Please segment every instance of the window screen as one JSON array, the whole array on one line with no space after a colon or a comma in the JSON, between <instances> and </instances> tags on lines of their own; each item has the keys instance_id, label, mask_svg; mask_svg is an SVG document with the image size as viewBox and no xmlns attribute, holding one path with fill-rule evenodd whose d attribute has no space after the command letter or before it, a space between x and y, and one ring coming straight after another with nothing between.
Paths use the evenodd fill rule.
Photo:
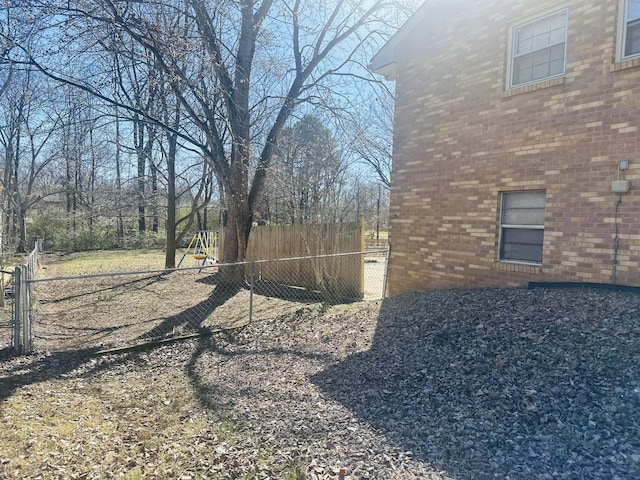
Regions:
<instances>
[{"instance_id":1,"label":"window screen","mask_svg":"<svg viewBox=\"0 0 640 480\"><path fill-rule=\"evenodd\" d=\"M502 192L502 201L500 231L499 260L516 261L531 263L541 263L544 232L544 220L546 196L544 191L520 191L516 192Z\"/></svg>"}]
</instances>

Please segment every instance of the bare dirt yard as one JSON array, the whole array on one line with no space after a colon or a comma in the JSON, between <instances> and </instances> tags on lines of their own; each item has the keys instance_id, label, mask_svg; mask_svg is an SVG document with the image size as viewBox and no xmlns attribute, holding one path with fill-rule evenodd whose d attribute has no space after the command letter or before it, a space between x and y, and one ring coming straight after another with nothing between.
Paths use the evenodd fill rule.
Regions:
<instances>
[{"instance_id":1,"label":"bare dirt yard","mask_svg":"<svg viewBox=\"0 0 640 480\"><path fill-rule=\"evenodd\" d=\"M42 351L30 356L0 359L0 479L120 478L231 479L640 479L640 293L588 289L570 290L481 289L439 291L321 309L310 303L285 312L275 309L241 328L143 350L95 356L88 351Z\"/></svg>"}]
</instances>

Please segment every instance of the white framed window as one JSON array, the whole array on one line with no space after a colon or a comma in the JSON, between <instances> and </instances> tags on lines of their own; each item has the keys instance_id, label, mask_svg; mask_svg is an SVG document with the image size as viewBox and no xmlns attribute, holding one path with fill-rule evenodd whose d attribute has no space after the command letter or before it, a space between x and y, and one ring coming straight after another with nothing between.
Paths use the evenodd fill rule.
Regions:
<instances>
[{"instance_id":1,"label":"white framed window","mask_svg":"<svg viewBox=\"0 0 640 480\"><path fill-rule=\"evenodd\" d=\"M559 11L513 27L511 31L509 82L510 88L555 77L565 75L568 20L568 9Z\"/></svg>"},{"instance_id":2,"label":"white framed window","mask_svg":"<svg viewBox=\"0 0 640 480\"><path fill-rule=\"evenodd\" d=\"M546 194L545 190L535 190L531 191L524 191L502 192L501 197L500 225L499 240L499 261L507 261L538 264L542 263Z\"/></svg>"},{"instance_id":3,"label":"white framed window","mask_svg":"<svg viewBox=\"0 0 640 480\"><path fill-rule=\"evenodd\" d=\"M622 15L622 26L621 53L620 58L624 59L635 56L640 55L640 0L623 0Z\"/></svg>"}]
</instances>

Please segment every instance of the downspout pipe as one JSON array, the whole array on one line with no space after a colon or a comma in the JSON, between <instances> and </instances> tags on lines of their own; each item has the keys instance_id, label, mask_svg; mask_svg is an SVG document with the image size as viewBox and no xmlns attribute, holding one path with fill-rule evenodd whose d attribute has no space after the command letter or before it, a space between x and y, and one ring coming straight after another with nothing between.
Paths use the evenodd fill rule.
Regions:
<instances>
[{"instance_id":1,"label":"downspout pipe","mask_svg":"<svg viewBox=\"0 0 640 480\"><path fill-rule=\"evenodd\" d=\"M618 217L619 207L622 201L622 194L620 194L619 199L615 207L615 215L614 220L615 226L614 249L612 264L612 284L617 284L617 276L618 258L618 254L620 246L619 232L618 223Z\"/></svg>"},{"instance_id":2,"label":"downspout pipe","mask_svg":"<svg viewBox=\"0 0 640 480\"><path fill-rule=\"evenodd\" d=\"M618 236L616 236L614 242L614 252L612 266L612 284L615 285L617 284L617 269L618 261L617 263L618 254L620 243Z\"/></svg>"}]
</instances>

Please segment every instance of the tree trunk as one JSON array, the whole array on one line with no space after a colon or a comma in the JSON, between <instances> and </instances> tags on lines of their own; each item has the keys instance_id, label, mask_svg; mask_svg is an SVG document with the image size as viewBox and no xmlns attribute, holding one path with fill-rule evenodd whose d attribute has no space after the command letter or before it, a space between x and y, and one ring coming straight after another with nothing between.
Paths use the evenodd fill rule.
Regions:
<instances>
[{"instance_id":1,"label":"tree trunk","mask_svg":"<svg viewBox=\"0 0 640 480\"><path fill-rule=\"evenodd\" d=\"M175 166L176 148L177 138L173 134L168 135L169 141L169 149L167 157L167 213L166 236L165 268L170 269L175 268L176 264L175 259L177 247L176 230L176 183Z\"/></svg>"},{"instance_id":2,"label":"tree trunk","mask_svg":"<svg viewBox=\"0 0 640 480\"><path fill-rule=\"evenodd\" d=\"M97 166L95 146L93 135L93 129L91 129L89 133L90 138L91 158L90 184L89 185L90 193L89 191L90 203L89 228L90 236L93 242L94 224L96 212L95 210L96 202L96 172Z\"/></svg>"},{"instance_id":3,"label":"tree trunk","mask_svg":"<svg viewBox=\"0 0 640 480\"><path fill-rule=\"evenodd\" d=\"M117 212L116 213L117 216L116 221L117 238L120 239L124 237L124 225L122 207L122 191L121 168L121 156L120 133L120 118L116 109L116 125L115 123L116 131L116 150L115 154L116 180L116 197L115 204Z\"/></svg>"},{"instance_id":4,"label":"tree trunk","mask_svg":"<svg viewBox=\"0 0 640 480\"><path fill-rule=\"evenodd\" d=\"M138 214L138 229L139 233L145 233L146 229L145 206L146 208L145 195L145 184L146 156L144 150L144 122L136 117L133 122L134 124L134 141L137 157L137 192Z\"/></svg>"},{"instance_id":5,"label":"tree trunk","mask_svg":"<svg viewBox=\"0 0 640 480\"><path fill-rule=\"evenodd\" d=\"M159 232L159 223L158 200L158 168L152 160L150 163L152 182L152 211L153 215L152 224L152 230L155 234Z\"/></svg>"},{"instance_id":6,"label":"tree trunk","mask_svg":"<svg viewBox=\"0 0 640 480\"><path fill-rule=\"evenodd\" d=\"M5 243L7 239L11 239L12 244L12 240L11 221L13 209L13 189L12 185L13 173L13 151L11 142L8 142L5 148L5 160L4 183L8 188L2 189L4 213L3 227Z\"/></svg>"},{"instance_id":7,"label":"tree trunk","mask_svg":"<svg viewBox=\"0 0 640 480\"><path fill-rule=\"evenodd\" d=\"M247 207L244 208L236 203L229 202L230 206L224 237L223 258L222 260L224 264L232 264L236 262L243 262L246 258L248 239L251 228L251 223L247 213ZM239 287L244 283L245 271L245 264L240 265L228 265L221 268L222 278L222 282L226 285L233 287Z\"/></svg>"},{"instance_id":8,"label":"tree trunk","mask_svg":"<svg viewBox=\"0 0 640 480\"><path fill-rule=\"evenodd\" d=\"M19 239L18 248L18 252L23 253L27 253L27 241L26 220L26 216L27 212L25 207L22 205L17 209L18 213Z\"/></svg>"},{"instance_id":9,"label":"tree trunk","mask_svg":"<svg viewBox=\"0 0 640 480\"><path fill-rule=\"evenodd\" d=\"M72 201L73 217L73 228L74 232L77 231L77 220L79 199L79 195L82 191L81 178L81 165L79 147L75 147L74 150L74 181Z\"/></svg>"}]
</instances>

